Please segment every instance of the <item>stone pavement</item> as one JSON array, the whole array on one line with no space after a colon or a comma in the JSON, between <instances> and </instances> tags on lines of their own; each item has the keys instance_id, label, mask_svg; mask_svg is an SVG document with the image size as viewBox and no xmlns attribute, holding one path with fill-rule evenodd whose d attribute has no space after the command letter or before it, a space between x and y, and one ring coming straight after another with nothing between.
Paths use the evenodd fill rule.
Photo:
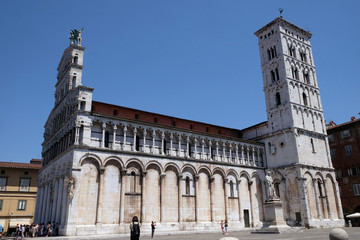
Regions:
<instances>
[{"instance_id":1,"label":"stone pavement","mask_svg":"<svg viewBox=\"0 0 360 240\"><path fill-rule=\"evenodd\" d=\"M224 237L232 237L241 240L301 240L328 240L331 229L305 229L300 232L291 233L273 234L251 234L250 230L235 232L230 232L227 236L222 235L220 231L218 232L205 232L193 233L186 232L162 233L155 233L154 240L212 240L219 240ZM26 238L29 239L36 239L59 240L74 240L97 239L104 239L119 240L130 239L129 235L120 234L118 235L102 235L81 237L79 236L66 237L58 236L60 237L37 238ZM343 228L349 234L349 240L360 240L360 228L353 227L355 228ZM140 237L140 240L150 240L151 238L149 234L145 234ZM2 239L14 239L5 237L7 238Z\"/></svg>"}]
</instances>

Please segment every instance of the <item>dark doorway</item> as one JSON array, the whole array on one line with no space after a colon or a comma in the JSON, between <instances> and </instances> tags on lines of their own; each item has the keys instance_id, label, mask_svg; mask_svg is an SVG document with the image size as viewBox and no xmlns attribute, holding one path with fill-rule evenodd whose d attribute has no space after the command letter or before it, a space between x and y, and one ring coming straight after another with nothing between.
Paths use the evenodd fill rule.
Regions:
<instances>
[{"instance_id":1,"label":"dark doorway","mask_svg":"<svg viewBox=\"0 0 360 240\"><path fill-rule=\"evenodd\" d=\"M301 213L299 212L295 212L296 218L296 225L301 225L301 221L302 221L301 217Z\"/></svg>"},{"instance_id":2,"label":"dark doorway","mask_svg":"<svg viewBox=\"0 0 360 240\"><path fill-rule=\"evenodd\" d=\"M248 209L244 209L244 219L245 227L250 227L249 211Z\"/></svg>"}]
</instances>

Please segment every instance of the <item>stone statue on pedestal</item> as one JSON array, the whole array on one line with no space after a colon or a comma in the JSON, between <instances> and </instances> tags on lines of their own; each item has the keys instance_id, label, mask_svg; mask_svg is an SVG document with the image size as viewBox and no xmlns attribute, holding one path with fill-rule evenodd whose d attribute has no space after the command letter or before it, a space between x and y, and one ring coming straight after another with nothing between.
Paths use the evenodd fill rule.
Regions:
<instances>
[{"instance_id":1,"label":"stone statue on pedestal","mask_svg":"<svg viewBox=\"0 0 360 240\"><path fill-rule=\"evenodd\" d=\"M279 198L276 193L275 188L273 181L272 174L273 176L273 171L267 170L266 173L266 180L267 190L267 194L268 200L279 199Z\"/></svg>"}]
</instances>

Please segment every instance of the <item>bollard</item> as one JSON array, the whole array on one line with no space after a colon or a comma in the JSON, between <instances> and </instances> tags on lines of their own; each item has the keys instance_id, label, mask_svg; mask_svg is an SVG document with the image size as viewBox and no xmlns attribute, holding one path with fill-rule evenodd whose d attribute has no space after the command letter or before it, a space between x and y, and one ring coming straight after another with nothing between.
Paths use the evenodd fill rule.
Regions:
<instances>
[{"instance_id":1,"label":"bollard","mask_svg":"<svg viewBox=\"0 0 360 240\"><path fill-rule=\"evenodd\" d=\"M332 240L347 240L349 239L348 235L346 231L340 228L336 228L332 229L329 235L329 239Z\"/></svg>"}]
</instances>

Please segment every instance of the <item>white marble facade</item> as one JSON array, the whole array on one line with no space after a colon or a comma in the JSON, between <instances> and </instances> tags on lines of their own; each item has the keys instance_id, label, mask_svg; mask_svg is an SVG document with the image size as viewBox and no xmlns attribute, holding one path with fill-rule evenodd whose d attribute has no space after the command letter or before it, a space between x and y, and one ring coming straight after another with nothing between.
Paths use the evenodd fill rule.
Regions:
<instances>
[{"instance_id":1,"label":"white marble facade","mask_svg":"<svg viewBox=\"0 0 360 240\"><path fill-rule=\"evenodd\" d=\"M142 223L150 226L151 220L158 223L157 231L206 230L215 230L221 220L228 220L232 229L263 226L265 217L264 204L268 194L265 185L265 169L273 170L274 186L282 202L284 219L289 226L320 227L343 226L344 222L338 187L330 159L322 109L310 42L311 34L282 19L278 18L255 33L259 39L268 121L241 131L243 138L195 131L130 119L113 117L109 114L98 114L93 111L92 88L82 86L83 55L85 48L74 42L65 51L58 68L58 81L56 85L55 105L45 125L43 149L43 167L40 172L35 218L37 222L54 222L60 225L60 235L75 235L127 233L132 216L137 215ZM150 231L150 227L143 230Z\"/></svg>"}]
</instances>

